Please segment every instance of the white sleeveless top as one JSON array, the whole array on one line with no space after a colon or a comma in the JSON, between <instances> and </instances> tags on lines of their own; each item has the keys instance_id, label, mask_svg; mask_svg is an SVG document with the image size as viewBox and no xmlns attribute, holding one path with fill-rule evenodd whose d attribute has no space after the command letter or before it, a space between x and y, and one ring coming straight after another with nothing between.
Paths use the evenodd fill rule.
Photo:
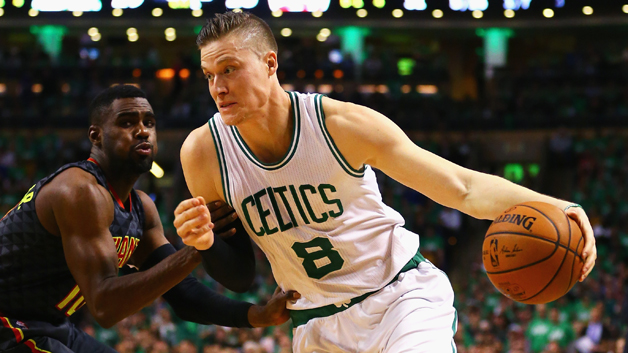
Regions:
<instances>
[{"instance_id":1,"label":"white sleeveless top","mask_svg":"<svg viewBox=\"0 0 628 353\"><path fill-rule=\"evenodd\" d=\"M217 151L226 201L235 209L250 236L265 253L271 264L275 279L282 290L296 290L303 296L296 303L288 306L294 310L310 309L332 304L339 306L360 295L378 290L385 286L417 252L419 245L419 236L403 228L404 221L401 215L383 203L374 172L368 164L360 170L353 169L339 152L325 126L325 116L322 110L321 95L289 92L295 121L293 139L288 152L279 162L270 164L259 161L247 146L236 127L226 125L218 113L208 121Z\"/></svg>"}]
</instances>

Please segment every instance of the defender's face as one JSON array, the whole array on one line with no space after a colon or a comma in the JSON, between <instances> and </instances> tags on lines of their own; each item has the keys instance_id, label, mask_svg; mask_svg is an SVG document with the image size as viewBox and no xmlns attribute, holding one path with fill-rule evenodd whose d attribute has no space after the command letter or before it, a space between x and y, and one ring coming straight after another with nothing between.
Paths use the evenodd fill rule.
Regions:
<instances>
[{"instance_id":1,"label":"defender's face","mask_svg":"<svg viewBox=\"0 0 628 353\"><path fill-rule=\"evenodd\" d=\"M103 128L103 148L110 161L120 164L116 167L125 167L137 173L144 173L150 170L155 155L157 151L156 122L152 108L145 98L125 98L113 100L110 115L104 123Z\"/></svg>"},{"instance_id":2,"label":"defender's face","mask_svg":"<svg viewBox=\"0 0 628 353\"><path fill-rule=\"evenodd\" d=\"M208 82L210 94L214 100L225 123L229 125L236 125L259 112L269 101L270 93L271 77L274 73L265 62L267 54L261 56L249 47L246 40L242 40L236 35L230 35L207 44L201 48L201 67Z\"/></svg>"}]
</instances>

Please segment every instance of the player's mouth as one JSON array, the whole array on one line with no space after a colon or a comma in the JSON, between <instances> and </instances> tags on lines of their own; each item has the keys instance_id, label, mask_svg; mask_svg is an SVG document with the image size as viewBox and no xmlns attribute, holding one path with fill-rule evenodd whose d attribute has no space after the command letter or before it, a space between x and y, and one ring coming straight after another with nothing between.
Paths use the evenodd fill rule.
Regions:
<instances>
[{"instance_id":1,"label":"player's mouth","mask_svg":"<svg viewBox=\"0 0 628 353\"><path fill-rule=\"evenodd\" d=\"M143 142L141 143L140 143L135 146L135 150L138 154L146 156L150 155L152 152L152 144L151 144L147 142Z\"/></svg>"},{"instance_id":2,"label":"player's mouth","mask_svg":"<svg viewBox=\"0 0 628 353\"><path fill-rule=\"evenodd\" d=\"M231 103L222 103L220 104L220 108L222 111L226 111L233 108L237 103L233 102Z\"/></svg>"}]
</instances>

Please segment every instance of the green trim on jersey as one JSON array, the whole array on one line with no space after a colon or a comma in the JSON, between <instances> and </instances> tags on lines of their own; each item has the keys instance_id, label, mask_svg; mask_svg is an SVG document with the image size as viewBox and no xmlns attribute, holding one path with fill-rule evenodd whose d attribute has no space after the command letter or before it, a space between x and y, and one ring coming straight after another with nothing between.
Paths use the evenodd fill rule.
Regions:
<instances>
[{"instance_id":1,"label":"green trim on jersey","mask_svg":"<svg viewBox=\"0 0 628 353\"><path fill-rule=\"evenodd\" d=\"M260 168L271 171L276 170L286 165L293 157L296 151L300 135L301 125L300 106L295 93L293 92L288 92L293 108L294 115L293 138L290 146L284 157L278 163L265 163L259 160L251 150L244 140L235 126L231 126L231 130L235 140L248 159Z\"/></svg>"},{"instance_id":2,"label":"green trim on jersey","mask_svg":"<svg viewBox=\"0 0 628 353\"><path fill-rule=\"evenodd\" d=\"M210 131L213 137L219 164L223 188L223 192L226 202L232 207L234 207L231 198L229 186L229 180L224 152L221 140L217 129L216 124L214 117L209 119L208 123Z\"/></svg>"},{"instance_id":3,"label":"green trim on jersey","mask_svg":"<svg viewBox=\"0 0 628 353\"><path fill-rule=\"evenodd\" d=\"M350 302L339 307L334 304L312 309L300 310L290 310L290 314L294 327L297 327L301 325L306 324L309 320L321 317L325 317L333 315L346 310L352 306L361 302L371 295L378 291L373 291L352 299ZM422 262L426 261L418 249L417 252L414 256L387 285L391 284L397 280L400 274L417 267Z\"/></svg>"},{"instance_id":4,"label":"green trim on jersey","mask_svg":"<svg viewBox=\"0 0 628 353\"><path fill-rule=\"evenodd\" d=\"M453 338L457 332L458 320L458 316L457 311L454 307L455 312L454 321L453 319L452 328L453 333L452 338L452 351L453 353L457 353L457 348L455 344L455 340Z\"/></svg>"},{"instance_id":5,"label":"green trim on jersey","mask_svg":"<svg viewBox=\"0 0 628 353\"><path fill-rule=\"evenodd\" d=\"M346 160L337 147L327 129L325 122L325 116L324 112L322 108L322 95L317 95L314 100L315 102L315 108L317 116L318 121L328 146L332 152L334 156L343 169L350 175L354 177L360 178L364 176L365 168L364 164L359 170L354 169Z\"/></svg>"}]
</instances>

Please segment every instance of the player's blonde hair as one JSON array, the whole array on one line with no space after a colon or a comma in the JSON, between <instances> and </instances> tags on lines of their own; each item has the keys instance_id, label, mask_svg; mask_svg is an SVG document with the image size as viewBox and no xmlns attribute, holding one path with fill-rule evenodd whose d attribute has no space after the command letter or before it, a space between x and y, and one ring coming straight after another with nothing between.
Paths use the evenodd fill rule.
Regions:
<instances>
[{"instance_id":1,"label":"player's blonde hair","mask_svg":"<svg viewBox=\"0 0 628 353\"><path fill-rule=\"evenodd\" d=\"M218 40L231 34L239 35L248 42L248 39L253 39L251 42L255 48L250 48L261 54L270 51L278 52L278 47L276 41L271 29L266 22L251 13L245 12L237 12L229 11L222 14L218 13L205 24L198 35L196 42L199 49L209 43Z\"/></svg>"}]
</instances>

